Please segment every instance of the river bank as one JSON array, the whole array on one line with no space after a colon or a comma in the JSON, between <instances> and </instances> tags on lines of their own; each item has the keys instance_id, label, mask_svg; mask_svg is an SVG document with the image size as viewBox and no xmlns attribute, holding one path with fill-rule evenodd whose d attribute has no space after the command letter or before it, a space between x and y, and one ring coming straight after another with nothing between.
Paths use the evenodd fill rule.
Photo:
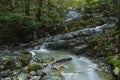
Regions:
<instances>
[{"instance_id":1,"label":"river bank","mask_svg":"<svg viewBox=\"0 0 120 80\"><path fill-rule=\"evenodd\" d=\"M6 79L7 80L14 80L19 79L26 80L24 79L29 80L33 79L40 80L49 80L50 77L50 80L72 80L71 76L74 79L78 79L81 78L76 76L80 76L81 72L78 71L81 70L86 73L88 74L88 72L86 68L83 70L82 67L84 63L85 64L90 64L91 67L87 67L89 68L93 70L97 70L98 66L97 68L97 64L93 63L94 61L94 59L92 63L90 62L92 61L87 58L80 56L78 57L74 55L72 54L74 53L62 51L51 51L44 49L45 50L41 49L42 50L33 50L31 51L37 55L30 54L32 53L30 52L25 52L16 51L10 52L12 53L8 55L8 52L7 55L3 54L2 57L0 57L2 65L0 67L0 75L2 80ZM114 80L110 77L105 77L103 74L106 74L104 73L100 75L103 78L99 80ZM56 61L61 60L62 60L63 58L63 61L58 62L54 63L56 64L50 65ZM95 74L94 77L96 77L95 75L100 76L96 73ZM84 75L80 77L87 76L87 75ZM88 63L85 63L86 61L86 59ZM94 80L95 79L93 77L92 80ZM99 68L98 70L99 72L100 67ZM68 58L72 58L70 59L69 60ZM64 58L68 59L67 61L66 59ZM80 60L80 63L78 61ZM92 73L91 76L93 76ZM83 78L84 80L86 79L84 78ZM87 77L86 80L88 80ZM76 72L77 69L77 74ZM19 52L19 54L17 53ZM23 64L24 62L24 66ZM108 75L107 73L106 75ZM99 63L98 65L99 66Z\"/></svg>"},{"instance_id":2,"label":"river bank","mask_svg":"<svg viewBox=\"0 0 120 80\"><path fill-rule=\"evenodd\" d=\"M92 38L95 34L100 34L105 31L109 31L108 28L113 26L110 26L115 24L107 25L109 24L104 24L104 25L93 27L95 28L87 28L83 29L73 32L62 34L57 35L48 37L49 38L44 38L31 43L26 44L19 47L15 47L2 46L1 49L1 64L0 69L1 71L0 76L1 74L1 79L6 79L10 80L15 79L13 80L19 79L26 80L24 79L31 80L29 79L44 80L53 80L68 80L78 79L78 80L82 78L84 80L96 80L96 78L100 80L114 80L110 77L111 78L105 77L105 79L103 74L102 76L104 77L99 77L99 74L94 70L97 70L97 68L99 68L98 70L105 71L106 69L106 65L103 63L99 62L99 58L102 58L94 55L92 54L95 54L90 52L87 46L87 44L88 40ZM92 57L97 59L97 61L96 62L93 58L93 62L87 58L86 57L82 57L83 53L85 55L92 56ZM53 51L55 50L65 50L63 51ZM90 68L90 70L91 76L88 72ZM80 57L76 56L74 55L80 55ZM66 51L72 51L70 52L64 52ZM96 64L92 63L95 61ZM66 61L69 63L68 65L66 62ZM85 68L84 70L84 66L87 66ZM83 66L83 64L87 64L85 65ZM78 71L77 73L75 72ZM80 63L79 61L80 59ZM87 63L86 61L87 59ZM98 67L97 66L98 63Z\"/></svg>"}]
</instances>

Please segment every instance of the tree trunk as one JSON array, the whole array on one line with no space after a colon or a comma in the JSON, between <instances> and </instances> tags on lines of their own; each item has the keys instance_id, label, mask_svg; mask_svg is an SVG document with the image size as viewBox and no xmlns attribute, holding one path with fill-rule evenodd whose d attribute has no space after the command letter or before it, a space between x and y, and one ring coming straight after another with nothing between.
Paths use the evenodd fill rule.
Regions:
<instances>
[{"instance_id":1,"label":"tree trunk","mask_svg":"<svg viewBox=\"0 0 120 80\"><path fill-rule=\"evenodd\" d=\"M120 30L120 0L118 0L118 21L117 30Z\"/></svg>"},{"instance_id":2,"label":"tree trunk","mask_svg":"<svg viewBox=\"0 0 120 80\"><path fill-rule=\"evenodd\" d=\"M48 10L52 9L51 8L51 2L52 1L48 0Z\"/></svg>"},{"instance_id":3,"label":"tree trunk","mask_svg":"<svg viewBox=\"0 0 120 80\"><path fill-rule=\"evenodd\" d=\"M30 15L29 12L30 7L29 9L30 0L26 0L25 3L25 13L28 17Z\"/></svg>"},{"instance_id":4,"label":"tree trunk","mask_svg":"<svg viewBox=\"0 0 120 80\"><path fill-rule=\"evenodd\" d=\"M36 18L39 22L41 18L41 9L43 4L43 0L38 0L38 8Z\"/></svg>"},{"instance_id":5,"label":"tree trunk","mask_svg":"<svg viewBox=\"0 0 120 80\"><path fill-rule=\"evenodd\" d=\"M14 0L12 0L11 3L11 8L13 11L15 7Z\"/></svg>"},{"instance_id":6,"label":"tree trunk","mask_svg":"<svg viewBox=\"0 0 120 80\"><path fill-rule=\"evenodd\" d=\"M120 0L118 0L118 21L117 30L120 31ZM120 52L120 48L119 50L120 46L120 34L118 34L118 47L117 45L118 49L118 54ZM120 77L120 76L119 75L119 77Z\"/></svg>"},{"instance_id":7,"label":"tree trunk","mask_svg":"<svg viewBox=\"0 0 120 80\"><path fill-rule=\"evenodd\" d=\"M105 9L107 9L109 7L108 2L108 0L105 0Z\"/></svg>"},{"instance_id":8,"label":"tree trunk","mask_svg":"<svg viewBox=\"0 0 120 80\"><path fill-rule=\"evenodd\" d=\"M52 4L51 3L51 2L52 1L48 0L48 5Z\"/></svg>"}]
</instances>

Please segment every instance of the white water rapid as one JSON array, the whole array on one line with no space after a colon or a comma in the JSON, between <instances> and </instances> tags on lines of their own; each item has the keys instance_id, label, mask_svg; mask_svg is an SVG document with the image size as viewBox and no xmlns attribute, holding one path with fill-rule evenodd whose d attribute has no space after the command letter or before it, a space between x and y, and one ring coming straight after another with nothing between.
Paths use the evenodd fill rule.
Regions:
<instances>
[{"instance_id":1,"label":"white water rapid","mask_svg":"<svg viewBox=\"0 0 120 80\"><path fill-rule=\"evenodd\" d=\"M56 58L62 55L63 56L67 56L72 58L72 60L67 62L59 63L61 64L65 64L63 65L67 67L65 69L61 76L56 76L52 70L50 69L48 69L47 76L48 77L44 80L110 80L108 79L103 79L103 77L100 77L98 73L95 71L98 69L97 64L93 63L92 60L89 59L85 57L78 57L74 55L69 52L59 51L49 51L46 49L45 48L43 44L42 48L41 48L37 50L32 50L31 52L37 55L36 56L36 57L43 58L45 58L56 57Z\"/></svg>"},{"instance_id":2,"label":"white water rapid","mask_svg":"<svg viewBox=\"0 0 120 80\"><path fill-rule=\"evenodd\" d=\"M58 43L62 43L59 41L63 41L65 37L66 38L73 38L74 36L74 35L86 33L91 34L94 32L96 33L100 33L104 31L103 30L107 25L108 27L108 24L104 24L104 25L93 27L95 28L87 28L73 32L68 33L60 35L58 35L54 36L52 40L54 42L47 42L42 45L40 45L36 46L33 50L29 51L33 56L33 57L35 56L41 59L41 58L46 59L44 58L48 59L52 57L57 58L59 58L61 56L68 56L72 58L72 60L67 62L65 62L61 63L68 67L62 72L62 75L56 76L52 70L49 70L52 68L47 67L49 68L47 74L47 78L44 80L112 80L104 77L106 77L104 74L102 77L98 74L96 70L98 69L97 64L93 63L92 60L89 59L85 57L79 57L78 59L78 57L74 55L69 52L59 51L50 51L45 48L49 46L52 47L48 44L55 44L55 42ZM77 13L76 9L72 8L71 7L66 15L65 23L66 22L70 21L80 16L80 13ZM59 70L58 71L59 73Z\"/></svg>"},{"instance_id":3,"label":"white water rapid","mask_svg":"<svg viewBox=\"0 0 120 80\"><path fill-rule=\"evenodd\" d=\"M92 61L87 58L83 57L78 58L73 56L71 56L72 58L71 65L73 65L75 69L75 72L71 73L64 73L63 78L64 76L64 80L104 80L100 78L98 74L97 74L95 70L97 69L97 65L92 62Z\"/></svg>"}]
</instances>

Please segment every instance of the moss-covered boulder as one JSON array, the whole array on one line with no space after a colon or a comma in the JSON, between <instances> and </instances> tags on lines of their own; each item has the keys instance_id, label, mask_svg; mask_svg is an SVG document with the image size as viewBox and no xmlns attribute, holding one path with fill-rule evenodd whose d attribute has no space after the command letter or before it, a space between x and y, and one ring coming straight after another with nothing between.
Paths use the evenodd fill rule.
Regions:
<instances>
[{"instance_id":1,"label":"moss-covered boulder","mask_svg":"<svg viewBox=\"0 0 120 80\"><path fill-rule=\"evenodd\" d=\"M76 54L81 54L85 53L87 49L87 45L79 45L81 46L77 46L73 48L72 52Z\"/></svg>"},{"instance_id":2,"label":"moss-covered boulder","mask_svg":"<svg viewBox=\"0 0 120 80\"><path fill-rule=\"evenodd\" d=\"M31 59L31 56L30 55L22 54L21 57L21 61L23 65L24 66L28 65Z\"/></svg>"},{"instance_id":3,"label":"moss-covered boulder","mask_svg":"<svg viewBox=\"0 0 120 80\"><path fill-rule=\"evenodd\" d=\"M22 68L22 64L20 59L15 56L14 57L4 56L3 58L2 56L0 63L1 63L0 66L0 70L9 69L14 70L12 69L17 69Z\"/></svg>"},{"instance_id":4,"label":"moss-covered boulder","mask_svg":"<svg viewBox=\"0 0 120 80\"><path fill-rule=\"evenodd\" d=\"M43 65L39 63L32 63L28 65L28 70L30 71L41 70L43 67Z\"/></svg>"}]
</instances>

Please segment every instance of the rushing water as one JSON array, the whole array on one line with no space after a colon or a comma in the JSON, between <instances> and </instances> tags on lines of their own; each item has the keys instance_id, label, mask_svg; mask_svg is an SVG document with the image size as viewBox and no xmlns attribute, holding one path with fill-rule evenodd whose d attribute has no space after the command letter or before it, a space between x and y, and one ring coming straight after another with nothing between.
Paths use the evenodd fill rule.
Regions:
<instances>
[{"instance_id":1,"label":"rushing water","mask_svg":"<svg viewBox=\"0 0 120 80\"><path fill-rule=\"evenodd\" d=\"M46 80L113 80L106 76L107 74L102 75L98 74L97 67L98 69L97 64L93 63L92 60L89 59L85 57L78 57L69 52L61 51L48 51L46 48L45 50L46 46L49 46L49 44L54 44L54 42L51 42L47 43L49 42L45 43L41 46L36 46L33 51L32 49L31 51L30 51L34 58L34 56L35 56L39 58L48 59L52 57L58 58L62 56L68 56L72 58L72 60L71 61L67 61L66 63L66 61L62 63L58 63L61 65L64 65L66 68L62 70L59 70L55 71L51 70L51 65L50 67L46 67L48 68L47 71L47 76ZM67 22L72 20L80 16L80 13L77 13L76 9L72 8L70 8L67 13L66 15L66 19L63 21ZM101 28L102 28L108 24L103 24L105 25L94 27L96 28L87 28L82 30L76 31L76 33L74 35L81 32L93 32L93 31L98 33L103 31L102 30ZM53 38L53 41L60 42L60 38L63 38L62 35L58 35ZM71 32L68 36L68 34L64 34L64 36L72 37L72 33ZM63 74L60 75L57 75L58 72ZM49 60L48 61L49 63Z\"/></svg>"},{"instance_id":2,"label":"rushing water","mask_svg":"<svg viewBox=\"0 0 120 80\"><path fill-rule=\"evenodd\" d=\"M39 50L32 50L31 53L34 53L37 57L46 59L51 57L55 57L57 58L61 56L67 56L72 58L72 60L70 61L59 63L61 65L62 63L65 67L66 65L66 68L62 70L58 70L58 72L62 72L63 71L62 75L56 75L56 73L50 69L47 70L50 70L46 73L48 73L46 80L113 80L105 77L107 76L102 75L102 76L99 75L96 70L97 70L97 64L93 63L92 60L89 59L85 57L78 57L69 52L61 51L48 51L45 49L40 48Z\"/></svg>"},{"instance_id":3,"label":"rushing water","mask_svg":"<svg viewBox=\"0 0 120 80\"><path fill-rule=\"evenodd\" d=\"M101 79L95 71L95 70L97 67L97 65L95 64L87 58L83 57L78 58L71 56L73 60L71 61L71 65L74 65L75 69L75 72L71 74L69 73L65 74L64 78L65 76L65 80L81 80L79 79L84 80L101 80Z\"/></svg>"},{"instance_id":4,"label":"rushing water","mask_svg":"<svg viewBox=\"0 0 120 80\"><path fill-rule=\"evenodd\" d=\"M66 19L63 21L67 22L79 17L80 15L81 14L77 12L76 8L70 7L69 7L67 12L67 10L64 12L68 13L66 15Z\"/></svg>"}]
</instances>

